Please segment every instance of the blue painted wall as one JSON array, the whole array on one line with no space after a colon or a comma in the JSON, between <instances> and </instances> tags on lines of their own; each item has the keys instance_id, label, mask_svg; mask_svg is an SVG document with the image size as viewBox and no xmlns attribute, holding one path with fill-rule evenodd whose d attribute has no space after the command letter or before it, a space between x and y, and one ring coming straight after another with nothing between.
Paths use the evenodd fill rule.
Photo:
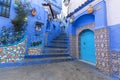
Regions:
<instances>
[{"instance_id":1,"label":"blue painted wall","mask_svg":"<svg viewBox=\"0 0 120 80\"><path fill-rule=\"evenodd\" d=\"M30 15L32 14L28 15L28 19L27 24L28 24L27 29L28 41L28 45L29 47L30 39L33 38L34 38L36 32L40 34L38 35L40 35L42 40L44 40L41 42L45 42L44 41L46 30L47 25L48 13L44 10L44 6L43 8L42 3L44 3L44 1L42 0L32 0L31 5L31 7L36 9L37 14L34 16ZM1 27L6 26L4 27L9 27L13 26L11 22L11 18L12 19L14 18L16 14L14 8L14 0L10 0L12 1L11 4L10 12L10 16L11 17L7 18L0 16L0 29L1 31ZM60 34L58 33L60 30L60 26L59 28L60 23L56 21L55 23L55 21L51 21L50 23L50 27L49 25L51 32L52 33L54 33L52 36L53 37L57 37L55 36ZM42 31L39 31L41 32L35 30L35 25L36 21L44 23L44 25L42 27ZM59 6L61 8L62 6L61 7L62 3L61 0L57 0L59 1L55 0L57 1L56 3L56 5L54 1L51 2L52 4L52 2L57 6ZM62 10L60 9L58 9L54 11L59 12ZM56 29L53 29L53 24L56 25ZM27 0L25 1L29 1L31 0ZM44 43L41 44L44 45ZM52 39L54 38L49 38ZM58 3L60 4L57 4ZM49 35L51 36L50 34ZM55 34L57 35L54 35Z\"/></svg>"},{"instance_id":2,"label":"blue painted wall","mask_svg":"<svg viewBox=\"0 0 120 80\"><path fill-rule=\"evenodd\" d=\"M116 24L118 25L109 26L109 33L110 35L109 34L110 38L110 50L113 50L120 51L120 24Z\"/></svg>"},{"instance_id":3,"label":"blue painted wall","mask_svg":"<svg viewBox=\"0 0 120 80\"><path fill-rule=\"evenodd\" d=\"M10 17L8 18L0 16L0 31L3 26L4 26L8 28L9 27L13 26L11 22L11 18L12 20L15 16L16 15L15 12L13 4L14 4L14 1L12 0L11 3L10 13Z\"/></svg>"},{"instance_id":4,"label":"blue painted wall","mask_svg":"<svg viewBox=\"0 0 120 80\"><path fill-rule=\"evenodd\" d=\"M71 30L72 35L73 34L76 34L76 29L85 25L95 22L95 20L94 15L90 14L86 14L82 16L81 16L75 21L73 23L71 27L72 32Z\"/></svg>"},{"instance_id":5,"label":"blue painted wall","mask_svg":"<svg viewBox=\"0 0 120 80\"><path fill-rule=\"evenodd\" d=\"M73 23L73 27L76 26L74 27L79 28L80 27L91 23L94 22L94 15L90 14L86 14L80 17Z\"/></svg>"},{"instance_id":6,"label":"blue painted wall","mask_svg":"<svg viewBox=\"0 0 120 80\"><path fill-rule=\"evenodd\" d=\"M101 8L99 9L98 10L94 12L95 18L95 28L97 29L105 27L107 27L107 19L106 8L106 4L104 0L93 7L95 8L93 9L97 9L99 7Z\"/></svg>"},{"instance_id":7,"label":"blue painted wall","mask_svg":"<svg viewBox=\"0 0 120 80\"><path fill-rule=\"evenodd\" d=\"M94 11L92 14L88 14L87 10L82 13L78 15L74 18L74 23L73 21L72 26L68 26L72 28L68 28L70 31L70 29L73 30L69 32L72 32L69 34L75 34L76 33L76 29L74 28L77 28L81 26L86 25L93 22L95 23L95 29L104 28L102 27L107 27L107 20L106 15L107 17L106 12L106 3L103 1L101 1L101 2L97 4L94 6L92 7L95 9L99 7L101 8L99 9Z\"/></svg>"}]
</instances>

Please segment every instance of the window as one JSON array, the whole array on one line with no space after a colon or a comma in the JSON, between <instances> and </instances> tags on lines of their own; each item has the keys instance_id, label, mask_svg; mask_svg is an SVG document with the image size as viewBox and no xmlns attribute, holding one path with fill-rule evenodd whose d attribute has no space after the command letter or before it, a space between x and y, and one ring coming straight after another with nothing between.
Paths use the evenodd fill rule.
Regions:
<instances>
[{"instance_id":1,"label":"window","mask_svg":"<svg viewBox=\"0 0 120 80\"><path fill-rule=\"evenodd\" d=\"M10 14L10 10L11 0L0 0L0 16L7 17L8 18Z\"/></svg>"},{"instance_id":2,"label":"window","mask_svg":"<svg viewBox=\"0 0 120 80\"><path fill-rule=\"evenodd\" d=\"M35 36L39 36L41 31L42 31L42 26L45 25L41 22L36 22L35 25Z\"/></svg>"}]
</instances>

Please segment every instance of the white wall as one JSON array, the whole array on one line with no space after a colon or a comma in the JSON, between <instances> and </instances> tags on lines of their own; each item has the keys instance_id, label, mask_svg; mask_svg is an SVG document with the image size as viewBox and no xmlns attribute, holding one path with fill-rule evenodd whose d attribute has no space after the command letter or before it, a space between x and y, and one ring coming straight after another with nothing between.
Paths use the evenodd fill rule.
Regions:
<instances>
[{"instance_id":1,"label":"white wall","mask_svg":"<svg viewBox=\"0 0 120 80\"><path fill-rule=\"evenodd\" d=\"M120 0L105 0L106 1L106 6L107 6L107 22L108 22L108 26L110 26L110 25L116 25L116 24L120 24L120 9L119 8L120 8ZM69 13L74 11L75 9L78 8L80 5L83 4L86 0L71 0L69 5ZM103 0L95 0L94 2L97 2L98 1L98 2ZM83 9L78 12L82 11ZM80 13L79 14L80 14Z\"/></svg>"},{"instance_id":2,"label":"white wall","mask_svg":"<svg viewBox=\"0 0 120 80\"><path fill-rule=\"evenodd\" d=\"M69 13L72 12L81 5L88 0L70 0L69 9Z\"/></svg>"},{"instance_id":3,"label":"white wall","mask_svg":"<svg viewBox=\"0 0 120 80\"><path fill-rule=\"evenodd\" d=\"M109 26L112 25L120 24L120 0L106 0L107 10L107 14L108 24Z\"/></svg>"}]
</instances>

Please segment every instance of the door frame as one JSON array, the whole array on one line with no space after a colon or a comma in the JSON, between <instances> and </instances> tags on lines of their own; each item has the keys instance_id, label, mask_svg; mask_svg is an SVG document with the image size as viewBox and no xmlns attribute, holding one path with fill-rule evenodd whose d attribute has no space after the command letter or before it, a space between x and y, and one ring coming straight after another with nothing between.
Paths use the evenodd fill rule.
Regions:
<instances>
[{"instance_id":1,"label":"door frame","mask_svg":"<svg viewBox=\"0 0 120 80\"><path fill-rule=\"evenodd\" d=\"M93 31L94 34L94 39L95 39L95 30L94 31L95 23L92 23L84 26L82 26L76 29L76 40L77 40L76 45L77 46L76 53L77 53L77 57L79 60L83 62L88 63L88 64L91 64L93 65L96 66L97 63L97 56L96 56L96 64L94 64L87 61L84 61L80 59L80 48L79 47L80 47L80 45L79 42L80 40L79 40L80 39L80 35L84 30L90 30ZM95 55L97 55L97 53L96 53L96 47L95 47ZM95 41L95 44L96 44L96 41ZM96 46L96 45L95 45Z\"/></svg>"},{"instance_id":2,"label":"door frame","mask_svg":"<svg viewBox=\"0 0 120 80\"><path fill-rule=\"evenodd\" d=\"M81 54L82 54L80 49L81 45L80 46L80 41L81 37L80 39L82 33L83 33L88 30L89 32L90 30L93 34L94 38L94 44L95 42L95 35L94 31L93 31L89 29L85 29L79 33L79 38L78 36L79 40L79 44L78 42L79 46L79 59L84 62L90 64L95 65L97 65L91 62L87 61L81 59ZM95 49L95 58L96 56L96 47ZM95 47L95 44L94 45ZM97 62L97 61L96 60L96 62Z\"/></svg>"}]
</instances>

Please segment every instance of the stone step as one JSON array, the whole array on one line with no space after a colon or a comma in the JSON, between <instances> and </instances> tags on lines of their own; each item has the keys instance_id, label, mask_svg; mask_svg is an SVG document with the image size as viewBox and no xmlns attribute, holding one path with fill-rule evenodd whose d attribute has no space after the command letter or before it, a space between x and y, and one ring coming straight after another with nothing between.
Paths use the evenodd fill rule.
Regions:
<instances>
[{"instance_id":1,"label":"stone step","mask_svg":"<svg viewBox=\"0 0 120 80\"><path fill-rule=\"evenodd\" d=\"M61 34L58 36L67 36L67 34Z\"/></svg>"},{"instance_id":2,"label":"stone step","mask_svg":"<svg viewBox=\"0 0 120 80\"><path fill-rule=\"evenodd\" d=\"M68 43L64 44L66 43L51 43L51 46L58 46L62 47L60 46L64 47L65 46L66 48L67 44Z\"/></svg>"},{"instance_id":3,"label":"stone step","mask_svg":"<svg viewBox=\"0 0 120 80\"><path fill-rule=\"evenodd\" d=\"M65 48L56 48L44 47L44 50L68 50Z\"/></svg>"},{"instance_id":4,"label":"stone step","mask_svg":"<svg viewBox=\"0 0 120 80\"><path fill-rule=\"evenodd\" d=\"M56 38L68 38L68 36L59 36Z\"/></svg>"},{"instance_id":5,"label":"stone step","mask_svg":"<svg viewBox=\"0 0 120 80\"><path fill-rule=\"evenodd\" d=\"M61 44L62 43L67 44L69 42L65 40L53 40L52 43L60 43Z\"/></svg>"},{"instance_id":6,"label":"stone step","mask_svg":"<svg viewBox=\"0 0 120 80\"><path fill-rule=\"evenodd\" d=\"M67 43L68 39L55 39L52 41L66 41Z\"/></svg>"},{"instance_id":7,"label":"stone step","mask_svg":"<svg viewBox=\"0 0 120 80\"><path fill-rule=\"evenodd\" d=\"M66 53L68 51L66 50L43 50L42 53Z\"/></svg>"},{"instance_id":8,"label":"stone step","mask_svg":"<svg viewBox=\"0 0 120 80\"><path fill-rule=\"evenodd\" d=\"M43 64L51 63L64 62L72 61L77 60L75 58L67 57L62 57L60 58L48 58L50 59L46 58L42 59L41 58L33 59L34 58L30 59L26 59L20 62L10 63L3 63L1 66L0 64L0 68L4 68L7 67L5 68L11 67L24 66L32 65Z\"/></svg>"},{"instance_id":9,"label":"stone step","mask_svg":"<svg viewBox=\"0 0 120 80\"><path fill-rule=\"evenodd\" d=\"M66 42L67 44L68 40L54 40L51 42L59 42L61 43L64 42L62 43Z\"/></svg>"},{"instance_id":10,"label":"stone step","mask_svg":"<svg viewBox=\"0 0 120 80\"><path fill-rule=\"evenodd\" d=\"M24 62L32 61L36 61L47 60L56 60L60 59L58 60L63 59L71 59L71 57L69 56L67 57L55 57L43 58L29 58L24 60Z\"/></svg>"},{"instance_id":11,"label":"stone step","mask_svg":"<svg viewBox=\"0 0 120 80\"><path fill-rule=\"evenodd\" d=\"M26 54L25 59L29 59L30 57L30 59L35 58L45 58L58 57L69 57L71 55L67 54L48 54L50 53L46 54L36 55L27 55Z\"/></svg>"},{"instance_id":12,"label":"stone step","mask_svg":"<svg viewBox=\"0 0 120 80\"><path fill-rule=\"evenodd\" d=\"M60 51L54 50L43 50L42 53L44 54L48 53L52 54L50 53L59 54L64 54L68 52L67 50L61 50L63 51L59 50Z\"/></svg>"},{"instance_id":13,"label":"stone step","mask_svg":"<svg viewBox=\"0 0 120 80\"><path fill-rule=\"evenodd\" d=\"M55 38L55 40L58 39L63 39L68 40L70 38L64 37L59 37Z\"/></svg>"},{"instance_id":14,"label":"stone step","mask_svg":"<svg viewBox=\"0 0 120 80\"><path fill-rule=\"evenodd\" d=\"M63 62L70 61L74 60L72 57L67 54L65 56L65 54L62 56L58 55L60 56L57 55L55 56L51 56L49 55L51 54L47 54L50 56L47 56L45 54L45 56L41 58L42 57L33 57L25 58L27 59L22 62L31 62L29 63L33 62L37 62L35 61L40 62L47 63L50 62L48 63L55 62Z\"/></svg>"},{"instance_id":15,"label":"stone step","mask_svg":"<svg viewBox=\"0 0 120 80\"><path fill-rule=\"evenodd\" d=\"M46 54L46 52L50 53L54 52L52 53L62 53L67 52L68 49L60 48L45 48L41 51L44 53L45 52Z\"/></svg>"},{"instance_id":16,"label":"stone step","mask_svg":"<svg viewBox=\"0 0 120 80\"><path fill-rule=\"evenodd\" d=\"M64 37L68 38L68 36L62 35L55 37L58 38Z\"/></svg>"},{"instance_id":17,"label":"stone step","mask_svg":"<svg viewBox=\"0 0 120 80\"><path fill-rule=\"evenodd\" d=\"M46 46L44 47L53 48L65 48L65 49L69 47L65 46L62 46L52 45L50 46Z\"/></svg>"}]
</instances>

